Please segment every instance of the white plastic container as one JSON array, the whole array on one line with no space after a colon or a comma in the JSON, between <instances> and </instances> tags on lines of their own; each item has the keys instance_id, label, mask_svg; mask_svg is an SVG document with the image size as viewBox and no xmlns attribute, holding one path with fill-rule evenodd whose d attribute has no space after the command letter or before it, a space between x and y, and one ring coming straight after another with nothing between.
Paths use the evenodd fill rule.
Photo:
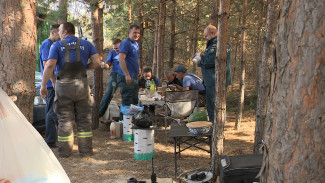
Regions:
<instances>
[{"instance_id":1,"label":"white plastic container","mask_svg":"<svg viewBox=\"0 0 325 183\"><path fill-rule=\"evenodd\" d=\"M132 125L132 121L133 115L123 115L123 140L126 141L130 141L134 140L133 130L131 129Z\"/></svg>"},{"instance_id":2,"label":"white plastic container","mask_svg":"<svg viewBox=\"0 0 325 183\"><path fill-rule=\"evenodd\" d=\"M116 137L116 122L112 121L110 127L110 137L111 139L115 139Z\"/></svg>"},{"instance_id":3,"label":"white plastic container","mask_svg":"<svg viewBox=\"0 0 325 183\"><path fill-rule=\"evenodd\" d=\"M121 138L123 134L123 125L122 121L118 121L120 122L113 122L115 123L116 133L116 138Z\"/></svg>"},{"instance_id":4,"label":"white plastic container","mask_svg":"<svg viewBox=\"0 0 325 183\"><path fill-rule=\"evenodd\" d=\"M134 133L134 158L137 160L151 160L154 156L155 152L154 151L154 129L133 129Z\"/></svg>"}]
</instances>

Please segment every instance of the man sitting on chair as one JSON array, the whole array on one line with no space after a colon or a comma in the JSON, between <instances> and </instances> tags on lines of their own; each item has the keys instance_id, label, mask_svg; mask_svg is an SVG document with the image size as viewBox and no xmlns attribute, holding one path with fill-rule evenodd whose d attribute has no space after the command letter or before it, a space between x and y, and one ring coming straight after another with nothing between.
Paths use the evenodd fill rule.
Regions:
<instances>
[{"instance_id":1,"label":"man sitting on chair","mask_svg":"<svg viewBox=\"0 0 325 183\"><path fill-rule=\"evenodd\" d=\"M191 90L199 90L199 106L201 107L205 106L205 88L202 82L203 82L201 78L196 75L192 73L187 73L187 70L185 66L181 65L178 65L173 71L177 73L177 77L180 81L182 85L183 86L175 85L177 89L182 91Z\"/></svg>"}]
</instances>

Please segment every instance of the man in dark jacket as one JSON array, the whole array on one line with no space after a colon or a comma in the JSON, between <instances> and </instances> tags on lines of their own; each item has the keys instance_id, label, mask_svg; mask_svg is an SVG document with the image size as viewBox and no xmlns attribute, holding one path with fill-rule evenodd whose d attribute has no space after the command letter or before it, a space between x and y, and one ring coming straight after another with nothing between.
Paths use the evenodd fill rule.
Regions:
<instances>
[{"instance_id":1,"label":"man in dark jacket","mask_svg":"<svg viewBox=\"0 0 325 183\"><path fill-rule=\"evenodd\" d=\"M203 76L204 84L206 88L206 98L207 108L209 119L212 123L214 120L214 105L216 93L215 90L215 64L217 48L217 29L214 25L210 25L206 27L204 31L204 35L208 42L207 43L206 49L203 56L202 57L197 63L198 67L201 67L202 74ZM231 84L231 80L230 59L230 47L228 43L227 45L227 61L226 80L226 84L227 86Z\"/></svg>"}]
</instances>

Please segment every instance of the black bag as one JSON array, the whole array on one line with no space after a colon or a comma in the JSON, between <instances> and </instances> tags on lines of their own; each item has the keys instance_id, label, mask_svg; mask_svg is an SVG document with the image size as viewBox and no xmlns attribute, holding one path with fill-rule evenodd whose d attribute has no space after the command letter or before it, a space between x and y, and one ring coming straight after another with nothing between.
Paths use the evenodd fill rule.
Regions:
<instances>
[{"instance_id":1,"label":"black bag","mask_svg":"<svg viewBox=\"0 0 325 183\"><path fill-rule=\"evenodd\" d=\"M261 168L262 162L262 155L260 154L252 154L250 155L226 156L226 155L221 157L220 174L220 183L248 183L259 182L259 178L255 178L259 172Z\"/></svg>"},{"instance_id":2,"label":"black bag","mask_svg":"<svg viewBox=\"0 0 325 183\"><path fill-rule=\"evenodd\" d=\"M133 116L133 118L132 123L138 127L141 128L148 128L153 124L152 121L153 121L152 114L148 111L150 111L150 108L146 106L144 106L144 110L139 112Z\"/></svg>"}]
</instances>

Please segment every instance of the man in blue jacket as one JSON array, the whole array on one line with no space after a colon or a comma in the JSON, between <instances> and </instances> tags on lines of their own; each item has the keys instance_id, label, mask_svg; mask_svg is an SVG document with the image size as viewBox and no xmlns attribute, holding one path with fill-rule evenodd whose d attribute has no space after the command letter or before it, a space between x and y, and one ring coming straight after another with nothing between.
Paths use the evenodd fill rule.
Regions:
<instances>
[{"instance_id":1,"label":"man in blue jacket","mask_svg":"<svg viewBox=\"0 0 325 183\"><path fill-rule=\"evenodd\" d=\"M51 81L47 81L49 82L45 85L48 91L48 95L46 97L46 108L45 125L46 127L45 140L49 147L56 147L57 135L57 117L56 115L53 111L53 106L55 94L55 89L54 91L53 85ZM59 33L58 35L59 29L60 24L55 24L51 26L49 38L44 41L43 42L39 50L40 61L41 69L41 73L43 77L44 66L46 63L48 59L50 48L53 43L60 40ZM51 79L54 80L54 77Z\"/></svg>"},{"instance_id":2,"label":"man in blue jacket","mask_svg":"<svg viewBox=\"0 0 325 183\"><path fill-rule=\"evenodd\" d=\"M203 76L204 84L206 88L206 100L207 108L209 119L212 123L214 120L214 104L216 96L215 79L215 64L217 48L217 29L214 25L210 25L206 27L204 31L204 35L208 42L207 43L206 49L203 56L202 55L202 59L197 62L198 67L201 67L202 74ZM230 47L228 43L227 46L227 53L226 84L227 86L231 84L231 80L230 59Z\"/></svg>"}]
</instances>

